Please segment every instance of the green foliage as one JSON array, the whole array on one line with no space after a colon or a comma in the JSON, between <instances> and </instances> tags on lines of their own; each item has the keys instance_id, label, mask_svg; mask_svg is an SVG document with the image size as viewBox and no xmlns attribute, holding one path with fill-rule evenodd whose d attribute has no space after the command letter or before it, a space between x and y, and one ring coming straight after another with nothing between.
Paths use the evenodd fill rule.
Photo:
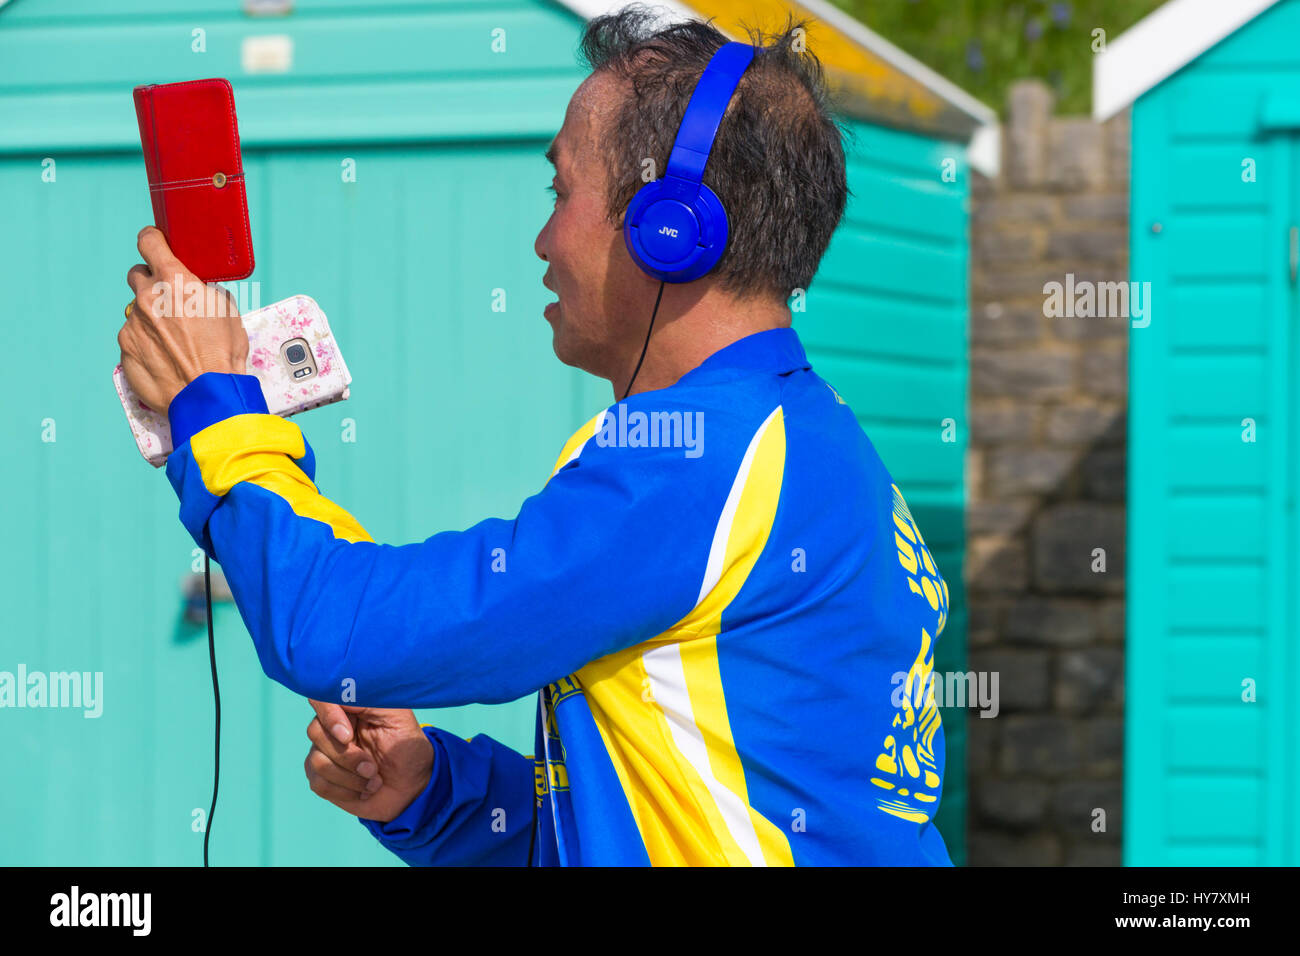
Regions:
<instances>
[{"instance_id":1,"label":"green foliage","mask_svg":"<svg viewBox=\"0 0 1300 956\"><path fill-rule=\"evenodd\" d=\"M1094 49L1101 41L1093 32L1102 29L1107 43L1162 4L1165 0L831 0L837 6L937 72L1005 115L1007 89L1013 82L1026 78L1042 79L1056 92L1058 113L1089 113Z\"/></svg>"}]
</instances>

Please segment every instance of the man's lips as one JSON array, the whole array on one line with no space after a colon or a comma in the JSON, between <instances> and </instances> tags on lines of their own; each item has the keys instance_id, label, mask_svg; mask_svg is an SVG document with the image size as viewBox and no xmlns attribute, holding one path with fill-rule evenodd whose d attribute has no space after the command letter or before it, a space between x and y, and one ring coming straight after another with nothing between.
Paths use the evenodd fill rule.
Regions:
<instances>
[{"instance_id":1,"label":"man's lips","mask_svg":"<svg viewBox=\"0 0 1300 956\"><path fill-rule=\"evenodd\" d=\"M549 303L544 307L544 316L549 318L551 315L553 310L557 308L559 303L558 301L559 295L550 285L547 277L543 277L543 286L550 291L555 292L557 297L557 301Z\"/></svg>"}]
</instances>

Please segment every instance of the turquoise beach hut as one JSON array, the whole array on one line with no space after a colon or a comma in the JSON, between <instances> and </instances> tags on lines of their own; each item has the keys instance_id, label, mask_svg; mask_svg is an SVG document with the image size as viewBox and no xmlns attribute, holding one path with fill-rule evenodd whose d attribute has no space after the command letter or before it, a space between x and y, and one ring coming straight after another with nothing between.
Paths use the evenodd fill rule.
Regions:
<instances>
[{"instance_id":1,"label":"turquoise beach hut","mask_svg":"<svg viewBox=\"0 0 1300 956\"><path fill-rule=\"evenodd\" d=\"M1124 859L1134 865L1295 865L1300 862L1300 797L1297 678L1297 574L1300 540L1296 503L1300 434L1297 400L1300 240L1300 4L1297 0L1172 0L1111 43L1095 64L1094 105L1097 120L1132 108L1131 280L1151 283L1150 324L1130 330L1126 725Z\"/></svg>"}]
</instances>

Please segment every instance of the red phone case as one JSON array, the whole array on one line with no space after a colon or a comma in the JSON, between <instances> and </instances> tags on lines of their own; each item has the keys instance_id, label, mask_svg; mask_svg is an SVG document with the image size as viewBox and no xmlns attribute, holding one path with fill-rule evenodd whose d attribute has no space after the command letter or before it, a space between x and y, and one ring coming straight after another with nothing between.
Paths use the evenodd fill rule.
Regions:
<instances>
[{"instance_id":1,"label":"red phone case","mask_svg":"<svg viewBox=\"0 0 1300 956\"><path fill-rule=\"evenodd\" d=\"M174 83L137 86L133 93L156 225L164 234L177 258L204 282L244 279L253 272L254 264L242 163L232 87L224 77Z\"/></svg>"}]
</instances>

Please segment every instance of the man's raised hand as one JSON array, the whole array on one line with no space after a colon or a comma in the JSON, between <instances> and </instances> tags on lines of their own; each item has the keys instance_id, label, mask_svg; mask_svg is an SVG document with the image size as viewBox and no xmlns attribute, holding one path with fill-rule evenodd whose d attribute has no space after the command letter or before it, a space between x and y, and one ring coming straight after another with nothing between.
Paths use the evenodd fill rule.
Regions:
<instances>
[{"instance_id":1,"label":"man's raised hand","mask_svg":"<svg viewBox=\"0 0 1300 956\"><path fill-rule=\"evenodd\" d=\"M366 708L310 700L316 714L306 730L312 745L303 766L313 792L349 813L365 819L387 822L401 814L427 786L433 772L434 750L411 710Z\"/></svg>"}]
</instances>

